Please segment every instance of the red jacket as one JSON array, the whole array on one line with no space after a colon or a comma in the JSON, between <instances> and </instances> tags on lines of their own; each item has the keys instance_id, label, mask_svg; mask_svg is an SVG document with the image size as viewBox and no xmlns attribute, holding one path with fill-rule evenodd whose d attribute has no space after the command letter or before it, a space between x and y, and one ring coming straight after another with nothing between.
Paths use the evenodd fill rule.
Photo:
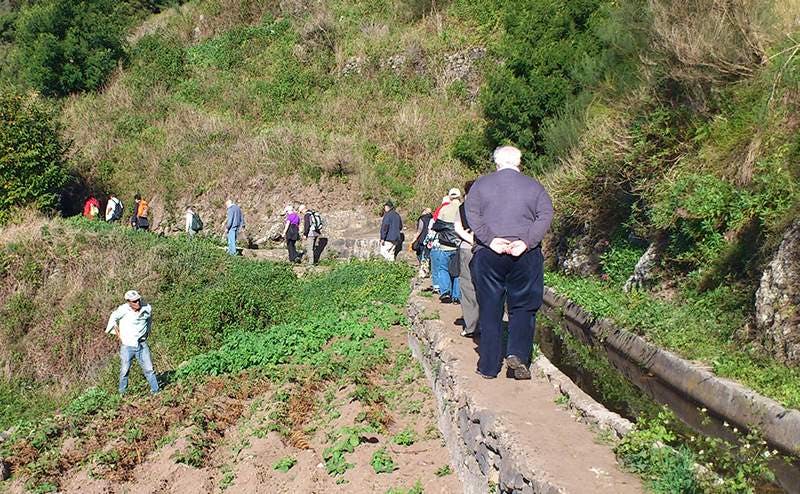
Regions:
<instances>
[{"instance_id":1,"label":"red jacket","mask_svg":"<svg viewBox=\"0 0 800 494\"><path fill-rule=\"evenodd\" d=\"M100 204L98 200L93 196L86 200L83 211L83 216L89 219L94 219L100 211ZM95 215L92 215L91 209L94 205L96 209Z\"/></svg>"}]
</instances>

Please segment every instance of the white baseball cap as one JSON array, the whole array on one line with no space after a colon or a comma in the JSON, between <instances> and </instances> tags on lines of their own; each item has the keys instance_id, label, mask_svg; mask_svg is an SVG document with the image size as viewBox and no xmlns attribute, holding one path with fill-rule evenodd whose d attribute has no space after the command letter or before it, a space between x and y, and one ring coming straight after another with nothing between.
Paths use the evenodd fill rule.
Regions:
<instances>
[{"instance_id":1,"label":"white baseball cap","mask_svg":"<svg viewBox=\"0 0 800 494\"><path fill-rule=\"evenodd\" d=\"M130 290L125 293L125 300L128 301L136 301L141 299L141 297L139 293L135 290Z\"/></svg>"},{"instance_id":2,"label":"white baseball cap","mask_svg":"<svg viewBox=\"0 0 800 494\"><path fill-rule=\"evenodd\" d=\"M461 193L459 189L457 188L451 188L448 193L448 197L451 199L459 198L461 197Z\"/></svg>"}]
</instances>

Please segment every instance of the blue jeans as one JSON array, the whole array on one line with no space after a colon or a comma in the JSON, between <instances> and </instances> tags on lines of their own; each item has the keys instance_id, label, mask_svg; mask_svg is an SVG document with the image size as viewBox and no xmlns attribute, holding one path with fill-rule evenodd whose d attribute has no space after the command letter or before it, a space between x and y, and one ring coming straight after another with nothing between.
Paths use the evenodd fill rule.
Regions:
<instances>
[{"instance_id":1,"label":"blue jeans","mask_svg":"<svg viewBox=\"0 0 800 494\"><path fill-rule=\"evenodd\" d=\"M430 256L432 264L431 272L432 282L433 286L438 286L440 296L449 295L455 300L460 300L460 290L458 277L451 277L449 270L449 260L456 254L456 250L448 251L435 248L430 251Z\"/></svg>"},{"instance_id":2,"label":"blue jeans","mask_svg":"<svg viewBox=\"0 0 800 494\"><path fill-rule=\"evenodd\" d=\"M146 342L141 342L138 347L134 347L122 345L120 348L120 360L121 358L119 385L119 393L124 394L127 388L128 382L128 377L132 361L135 356L150 386L151 393L156 393L160 390L153 367L149 348Z\"/></svg>"},{"instance_id":3,"label":"blue jeans","mask_svg":"<svg viewBox=\"0 0 800 494\"><path fill-rule=\"evenodd\" d=\"M228 254L233 256L237 255L236 241L239 228L235 227L230 229L227 234L228 249L227 250Z\"/></svg>"},{"instance_id":4,"label":"blue jeans","mask_svg":"<svg viewBox=\"0 0 800 494\"><path fill-rule=\"evenodd\" d=\"M536 314L542 303L543 297L543 258L541 249L537 247L517 257L497 254L486 247L476 251L470 264L472 279L475 287L479 309L479 326L481 333L479 348L478 370L484 375L495 376L501 371L503 356L517 356L525 365L529 365L534 337ZM504 300L508 305L508 338L504 349L503 345L503 324Z\"/></svg>"}]
</instances>

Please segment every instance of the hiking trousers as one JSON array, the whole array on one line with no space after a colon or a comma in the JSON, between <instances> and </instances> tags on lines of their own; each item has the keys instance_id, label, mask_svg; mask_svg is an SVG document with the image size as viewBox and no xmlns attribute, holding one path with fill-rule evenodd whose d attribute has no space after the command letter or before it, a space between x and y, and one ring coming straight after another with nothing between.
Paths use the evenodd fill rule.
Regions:
<instances>
[{"instance_id":1,"label":"hiking trousers","mask_svg":"<svg viewBox=\"0 0 800 494\"><path fill-rule=\"evenodd\" d=\"M449 250L434 248L431 252L432 270L431 275L434 285L438 287L440 297L448 295L454 300L460 300L461 294L459 277L452 277L449 270L450 259L458 253L455 249Z\"/></svg>"},{"instance_id":2,"label":"hiking trousers","mask_svg":"<svg viewBox=\"0 0 800 494\"><path fill-rule=\"evenodd\" d=\"M460 298L462 311L462 315L464 322L464 333L468 334L472 334L478 331L479 307L470 269L470 265L473 255L471 247L469 248L460 248L459 254L460 267L459 280Z\"/></svg>"},{"instance_id":3,"label":"hiking trousers","mask_svg":"<svg viewBox=\"0 0 800 494\"><path fill-rule=\"evenodd\" d=\"M394 261L395 257L396 243L388 241L383 241L383 242L380 248L380 252L381 256L388 261Z\"/></svg>"},{"instance_id":4,"label":"hiking trousers","mask_svg":"<svg viewBox=\"0 0 800 494\"><path fill-rule=\"evenodd\" d=\"M159 387L152 363L150 351L146 342L142 341L136 347L121 345L120 350L120 361L121 359L119 382L119 393L124 394L128 385L128 378L132 360L136 358L150 387L151 393L155 394L159 391Z\"/></svg>"},{"instance_id":5,"label":"hiking trousers","mask_svg":"<svg viewBox=\"0 0 800 494\"><path fill-rule=\"evenodd\" d=\"M526 365L530 364L534 334L536 313L541 306L543 297L543 258L540 247L530 250L518 257L498 254L487 248L479 249L474 255L470 265L472 278L479 306L479 322L480 332L478 369L483 375L496 376L501 370L503 357L515 355ZM504 300L508 303L508 338L505 350L502 348Z\"/></svg>"},{"instance_id":6,"label":"hiking trousers","mask_svg":"<svg viewBox=\"0 0 800 494\"><path fill-rule=\"evenodd\" d=\"M239 227L235 227L228 230L227 237L227 242L228 246L227 251L229 255L233 256L237 255L236 241L237 239Z\"/></svg>"},{"instance_id":7,"label":"hiking trousers","mask_svg":"<svg viewBox=\"0 0 800 494\"><path fill-rule=\"evenodd\" d=\"M296 246L296 240L287 240L286 242L287 246L289 261L293 263L297 261L299 257L298 252Z\"/></svg>"}]
</instances>

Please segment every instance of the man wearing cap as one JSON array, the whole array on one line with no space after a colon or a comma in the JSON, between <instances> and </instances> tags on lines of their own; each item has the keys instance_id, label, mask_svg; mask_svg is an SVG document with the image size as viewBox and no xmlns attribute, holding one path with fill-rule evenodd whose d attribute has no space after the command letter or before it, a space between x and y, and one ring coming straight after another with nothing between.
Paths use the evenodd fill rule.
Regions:
<instances>
[{"instance_id":1,"label":"man wearing cap","mask_svg":"<svg viewBox=\"0 0 800 494\"><path fill-rule=\"evenodd\" d=\"M543 291L543 260L541 242L552 221L553 209L551 198L539 182L520 173L521 152L511 145L497 148L494 154L497 172L478 178L472 187L466 201L466 216L474 234L475 246L470 268L479 306L479 325L481 332L477 372L487 379L498 376L505 356L508 376L517 379L531 379L529 368L535 325L535 316L542 303ZM504 300L508 303L508 337L506 349L502 348Z\"/></svg>"},{"instance_id":2,"label":"man wearing cap","mask_svg":"<svg viewBox=\"0 0 800 494\"><path fill-rule=\"evenodd\" d=\"M106 333L116 335L120 341L120 360L121 358L119 385L119 393L124 395L128 382L128 376L132 360L136 358L150 386L151 393L155 394L160 390L153 367L149 348L145 340L149 335L152 323L151 314L152 310L150 304L144 304L138 292L133 289L125 293L125 303L119 306L111 315L107 324Z\"/></svg>"},{"instance_id":3,"label":"man wearing cap","mask_svg":"<svg viewBox=\"0 0 800 494\"><path fill-rule=\"evenodd\" d=\"M438 240L431 250L432 271L431 275L433 284L439 287L440 301L443 303L460 303L460 290L459 277L450 271L450 266L452 259L457 253L459 240L455 232L455 223L458 218L462 195L458 188L451 188L447 196L448 202L441 205L432 228L438 233Z\"/></svg>"},{"instance_id":4,"label":"man wearing cap","mask_svg":"<svg viewBox=\"0 0 800 494\"><path fill-rule=\"evenodd\" d=\"M387 261L395 261L396 254L402 240L402 230L403 228L401 216L396 212L394 204L390 201L387 201L384 206L384 213L380 233L380 253Z\"/></svg>"}]
</instances>

